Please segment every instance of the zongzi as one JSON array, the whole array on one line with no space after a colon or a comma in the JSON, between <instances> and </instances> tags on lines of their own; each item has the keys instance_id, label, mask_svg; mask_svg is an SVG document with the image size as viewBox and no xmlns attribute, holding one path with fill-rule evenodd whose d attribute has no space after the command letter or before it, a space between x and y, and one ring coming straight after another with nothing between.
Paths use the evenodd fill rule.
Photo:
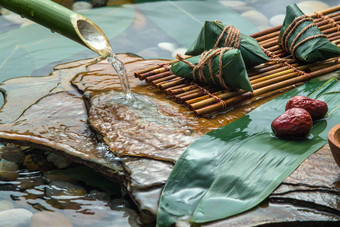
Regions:
<instances>
[{"instance_id":1,"label":"zongzi","mask_svg":"<svg viewBox=\"0 0 340 227\"><path fill-rule=\"evenodd\" d=\"M269 60L267 56L263 51L255 39L241 33L236 29L232 26L227 26L217 21L206 21L197 39L196 40L187 51L185 55L198 55L204 52L204 51L220 47L233 47L239 49L242 55L242 57L247 68L249 68L259 64L267 62Z\"/></svg>"},{"instance_id":2,"label":"zongzi","mask_svg":"<svg viewBox=\"0 0 340 227\"><path fill-rule=\"evenodd\" d=\"M253 91L249 81L245 66L239 50L231 48L225 47L224 48L214 49L203 53L199 56L192 57L185 60L179 56L178 57L181 61L173 64L171 69L175 75L181 77L189 79L200 82L204 84L212 84L219 87L226 88L237 88L249 91Z\"/></svg>"},{"instance_id":3,"label":"zongzi","mask_svg":"<svg viewBox=\"0 0 340 227\"><path fill-rule=\"evenodd\" d=\"M330 42L314 23L312 18L307 16L300 10L296 4L292 4L287 6L286 11L286 16L280 32L279 39L279 43L284 50L290 53L293 57L299 61L304 62L310 63L315 62L321 60L325 60L329 58L340 56L340 48L334 44Z\"/></svg>"}]
</instances>

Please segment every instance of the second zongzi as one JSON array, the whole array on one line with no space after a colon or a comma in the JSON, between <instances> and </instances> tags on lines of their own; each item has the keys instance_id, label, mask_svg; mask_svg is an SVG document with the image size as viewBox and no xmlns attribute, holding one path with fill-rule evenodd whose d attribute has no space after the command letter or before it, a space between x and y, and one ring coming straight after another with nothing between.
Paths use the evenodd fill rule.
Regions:
<instances>
[{"instance_id":1,"label":"second zongzi","mask_svg":"<svg viewBox=\"0 0 340 227\"><path fill-rule=\"evenodd\" d=\"M330 42L314 23L312 18L307 16L300 10L296 4L292 4L287 6L286 11L286 16L280 32L279 43L283 49L290 53L296 59L301 62L312 63L318 61L325 60L329 58L340 56L340 48L334 44Z\"/></svg>"}]
</instances>

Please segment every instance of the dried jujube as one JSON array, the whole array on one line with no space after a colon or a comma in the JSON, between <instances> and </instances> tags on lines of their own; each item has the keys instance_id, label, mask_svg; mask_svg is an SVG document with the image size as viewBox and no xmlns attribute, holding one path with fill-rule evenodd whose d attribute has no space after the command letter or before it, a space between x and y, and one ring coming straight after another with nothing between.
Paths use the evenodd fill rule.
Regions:
<instances>
[{"instance_id":1,"label":"dried jujube","mask_svg":"<svg viewBox=\"0 0 340 227\"><path fill-rule=\"evenodd\" d=\"M293 108L302 108L309 112L313 120L313 121L324 118L328 110L328 107L326 103L320 100L313 99L303 96L295 96L289 100L286 105L286 110Z\"/></svg>"},{"instance_id":2,"label":"dried jujube","mask_svg":"<svg viewBox=\"0 0 340 227\"><path fill-rule=\"evenodd\" d=\"M272 122L271 126L274 133L277 137L304 137L308 135L310 130L311 130L313 122L311 116L305 109L299 108L291 108L278 117Z\"/></svg>"}]
</instances>

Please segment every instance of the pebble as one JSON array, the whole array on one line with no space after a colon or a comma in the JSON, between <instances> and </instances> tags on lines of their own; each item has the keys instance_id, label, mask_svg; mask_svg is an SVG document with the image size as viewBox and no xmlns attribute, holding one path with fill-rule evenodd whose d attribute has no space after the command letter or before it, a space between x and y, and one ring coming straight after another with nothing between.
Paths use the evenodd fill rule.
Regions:
<instances>
[{"instance_id":1,"label":"pebble","mask_svg":"<svg viewBox=\"0 0 340 227\"><path fill-rule=\"evenodd\" d=\"M329 8L329 5L323 2L319 1L302 1L304 2L297 3L298 7L307 15L313 14L314 12L318 12Z\"/></svg>"},{"instance_id":2,"label":"pebble","mask_svg":"<svg viewBox=\"0 0 340 227\"><path fill-rule=\"evenodd\" d=\"M175 44L174 43L164 42L160 42L162 43L158 43L158 47L162 50L163 50L167 51L171 53L172 52L177 48Z\"/></svg>"},{"instance_id":3,"label":"pebble","mask_svg":"<svg viewBox=\"0 0 340 227\"><path fill-rule=\"evenodd\" d=\"M0 212L6 210L13 209L14 207L12 203L6 200L0 200Z\"/></svg>"},{"instance_id":4,"label":"pebble","mask_svg":"<svg viewBox=\"0 0 340 227\"><path fill-rule=\"evenodd\" d=\"M270 18L269 23L271 26L275 26L282 25L283 22L285 18L285 14L280 14L276 15Z\"/></svg>"},{"instance_id":5,"label":"pebble","mask_svg":"<svg viewBox=\"0 0 340 227\"><path fill-rule=\"evenodd\" d=\"M154 51L148 50L143 50L139 52L138 51L137 55L144 57L156 58L159 57L158 53Z\"/></svg>"},{"instance_id":6,"label":"pebble","mask_svg":"<svg viewBox=\"0 0 340 227\"><path fill-rule=\"evenodd\" d=\"M9 161L14 162L19 165L23 163L24 159L24 154L21 148L18 146L14 144L9 144L0 148L1 158L6 160Z\"/></svg>"},{"instance_id":7,"label":"pebble","mask_svg":"<svg viewBox=\"0 0 340 227\"><path fill-rule=\"evenodd\" d=\"M66 182L62 182L56 181L51 184L51 187L46 187L45 192L46 192L46 196L56 198L65 198L80 197L84 197L87 193L87 191L83 188L79 186Z\"/></svg>"},{"instance_id":8,"label":"pebble","mask_svg":"<svg viewBox=\"0 0 340 227\"><path fill-rule=\"evenodd\" d=\"M33 214L32 212L25 209L19 208L15 209L13 209L2 211L0 213L0 226L20 227L27 226L29 222L30 224L30 220Z\"/></svg>"},{"instance_id":9,"label":"pebble","mask_svg":"<svg viewBox=\"0 0 340 227\"><path fill-rule=\"evenodd\" d=\"M249 10L241 14L241 16L247 19L253 23L255 25L260 28L264 28L264 27L268 26L268 18L263 14L257 11L253 10Z\"/></svg>"},{"instance_id":10,"label":"pebble","mask_svg":"<svg viewBox=\"0 0 340 227\"><path fill-rule=\"evenodd\" d=\"M20 190L24 190L28 189L33 188L36 186L42 185L46 183L44 181L42 177L43 176L29 176L25 177L19 177L17 180L17 182L21 183L18 186L18 187Z\"/></svg>"},{"instance_id":11,"label":"pebble","mask_svg":"<svg viewBox=\"0 0 340 227\"><path fill-rule=\"evenodd\" d=\"M246 5L246 3L242 1L220 1L220 3L227 7L232 9L238 12L238 13L242 13L246 11L252 10L253 8Z\"/></svg>"},{"instance_id":12,"label":"pebble","mask_svg":"<svg viewBox=\"0 0 340 227\"><path fill-rule=\"evenodd\" d=\"M77 1L79 2L75 2L72 6L72 10L76 12L84 12L89 10L93 7L92 6L89 2L83 1Z\"/></svg>"},{"instance_id":13,"label":"pebble","mask_svg":"<svg viewBox=\"0 0 340 227\"><path fill-rule=\"evenodd\" d=\"M31 227L47 227L45 226L52 227L73 227L73 225L67 217L66 218L63 214L56 212L50 212L44 211L34 214L31 218Z\"/></svg>"},{"instance_id":14,"label":"pebble","mask_svg":"<svg viewBox=\"0 0 340 227\"><path fill-rule=\"evenodd\" d=\"M53 163L56 167L60 169L68 167L71 163L72 165L72 161L69 160L60 155L58 155L54 153L49 153L47 157L47 159L48 161Z\"/></svg>"},{"instance_id":15,"label":"pebble","mask_svg":"<svg viewBox=\"0 0 340 227\"><path fill-rule=\"evenodd\" d=\"M93 7L100 7L105 6L108 0L91 0L89 1Z\"/></svg>"},{"instance_id":16,"label":"pebble","mask_svg":"<svg viewBox=\"0 0 340 227\"><path fill-rule=\"evenodd\" d=\"M246 3L242 1L229 1L223 0L225 1L219 1L220 3L228 7L234 8L246 6Z\"/></svg>"},{"instance_id":17,"label":"pebble","mask_svg":"<svg viewBox=\"0 0 340 227\"><path fill-rule=\"evenodd\" d=\"M5 180L10 180L8 181L15 180L16 180L19 175L18 174L18 166L15 162L11 162L3 159L0 162L0 179Z\"/></svg>"},{"instance_id":18,"label":"pebble","mask_svg":"<svg viewBox=\"0 0 340 227\"><path fill-rule=\"evenodd\" d=\"M95 199L104 201L106 196L106 193L95 190L93 190L89 192L87 196L87 197L91 199Z\"/></svg>"},{"instance_id":19,"label":"pebble","mask_svg":"<svg viewBox=\"0 0 340 227\"><path fill-rule=\"evenodd\" d=\"M186 51L187 51L187 48L179 48L175 50L171 53L172 58L176 58L177 53L178 54L182 56L184 56Z\"/></svg>"}]
</instances>

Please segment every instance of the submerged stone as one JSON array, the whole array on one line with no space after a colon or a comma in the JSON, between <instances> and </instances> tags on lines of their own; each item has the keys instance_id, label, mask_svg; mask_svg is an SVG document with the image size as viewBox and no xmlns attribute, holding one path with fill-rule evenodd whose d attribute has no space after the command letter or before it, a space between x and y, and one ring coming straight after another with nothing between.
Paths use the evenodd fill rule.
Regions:
<instances>
[{"instance_id":1,"label":"submerged stone","mask_svg":"<svg viewBox=\"0 0 340 227\"><path fill-rule=\"evenodd\" d=\"M18 227L27 226L27 225L30 221L30 219L33 214L32 212L25 209L19 208L15 208L17 209L11 209L3 211L0 212L0 226L5 226Z\"/></svg>"},{"instance_id":2,"label":"submerged stone","mask_svg":"<svg viewBox=\"0 0 340 227\"><path fill-rule=\"evenodd\" d=\"M0 200L0 212L6 210L8 210L14 208L13 204L11 202L4 200Z\"/></svg>"},{"instance_id":3,"label":"submerged stone","mask_svg":"<svg viewBox=\"0 0 340 227\"><path fill-rule=\"evenodd\" d=\"M8 161L4 159L3 158L0 162L0 180L11 181L11 180L15 180L17 179L19 175L18 172L18 165L14 162Z\"/></svg>"},{"instance_id":4,"label":"submerged stone","mask_svg":"<svg viewBox=\"0 0 340 227\"><path fill-rule=\"evenodd\" d=\"M69 227L73 227L73 225L68 218L63 215L63 214L56 212L48 212L44 211L34 214L31 218L30 227L44 227L48 226L53 227L53 226L58 227L58 226Z\"/></svg>"}]
</instances>

